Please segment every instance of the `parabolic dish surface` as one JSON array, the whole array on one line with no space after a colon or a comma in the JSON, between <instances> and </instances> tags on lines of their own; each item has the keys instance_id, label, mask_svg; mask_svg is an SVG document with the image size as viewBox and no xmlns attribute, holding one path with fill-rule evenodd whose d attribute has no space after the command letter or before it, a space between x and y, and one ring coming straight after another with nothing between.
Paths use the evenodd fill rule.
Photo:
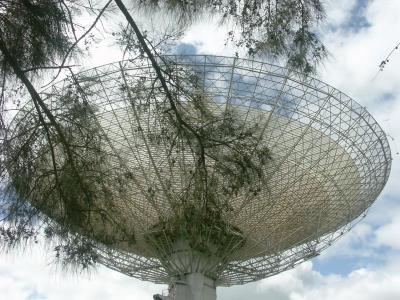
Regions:
<instances>
[{"instance_id":1,"label":"parabolic dish surface","mask_svg":"<svg viewBox=\"0 0 400 300\"><path fill-rule=\"evenodd\" d=\"M223 119L227 111L233 112L244 128L259 128L258 145L270 149L271 160L265 167L266 185L252 195L239 193L229 198L229 209L221 211L222 218L240 237L240 246L228 252L224 258L215 262L212 272L219 285L240 284L276 274L318 254L349 229L376 199L386 183L390 169L391 155L386 135L366 109L338 90L316 79L270 64L235 58L212 56L167 56L158 62L170 66L174 82L189 73L194 74L208 108L215 115ZM134 243L116 242L107 246L99 239L98 250L102 263L125 274L154 282L168 282L180 268L166 261L173 251L166 242L158 248L148 243L148 235L155 231L161 219L169 221L174 213L174 197L181 197L190 183L190 175L196 162L189 151L181 150L172 155L159 116L163 112L155 104L166 100L149 60L134 60L110 64L79 73L73 82L70 78L60 82L43 93L55 114L63 109L53 100L61 97L79 83L85 99L97 108L93 114L105 140L104 147L107 154L107 180L111 198L98 197L97 202L111 201L113 205L112 213L124 230L136 238ZM148 102L132 102L132 93L136 93L135 99L145 98L149 89L156 91ZM16 118L15 128L22 121L34 117L28 109ZM110 225L99 226L99 235L106 231L111 234L117 230ZM121 187L118 179L121 175L128 178ZM207 168L211 173L216 164L208 163ZM190 85L182 78L183 85L190 89ZM132 92L127 91L126 86L132 87Z\"/></svg>"}]
</instances>

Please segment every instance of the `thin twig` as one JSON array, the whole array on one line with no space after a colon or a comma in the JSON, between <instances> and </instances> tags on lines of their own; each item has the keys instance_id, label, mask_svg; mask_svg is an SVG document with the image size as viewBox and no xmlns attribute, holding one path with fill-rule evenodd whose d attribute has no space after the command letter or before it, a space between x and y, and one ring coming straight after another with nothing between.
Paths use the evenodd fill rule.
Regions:
<instances>
[{"instance_id":1,"label":"thin twig","mask_svg":"<svg viewBox=\"0 0 400 300\"><path fill-rule=\"evenodd\" d=\"M174 98L171 93L169 89L161 68L150 49L149 48L145 38L143 35L124 4L121 0L114 0L114 1L125 17L128 22L131 26L135 33L137 37L139 42L150 61L154 69L168 100L176 118L178 122L179 126L182 126L192 133L196 138L198 142L199 146L199 157L198 164L201 165L205 175L204 177L205 195L205 200L207 198L207 170L205 162L205 153L203 141L203 137L183 119L178 110L176 106ZM207 205L205 201L205 208Z\"/></svg>"},{"instance_id":2,"label":"thin twig","mask_svg":"<svg viewBox=\"0 0 400 300\"><path fill-rule=\"evenodd\" d=\"M64 66L60 65L62 66L43 66L33 67L22 70L25 73L39 70L44 69L57 69L68 68L68 69L72 67L78 66L80 65L70 65Z\"/></svg>"},{"instance_id":3,"label":"thin twig","mask_svg":"<svg viewBox=\"0 0 400 300\"><path fill-rule=\"evenodd\" d=\"M74 37L76 43L78 41L74 24L71 11L70 10L68 6L65 2L66 1L62 0L61 1L62 6L64 6L67 12L70 24L71 29Z\"/></svg>"},{"instance_id":4,"label":"thin twig","mask_svg":"<svg viewBox=\"0 0 400 300\"><path fill-rule=\"evenodd\" d=\"M400 46L400 42L398 42L395 47L391 50L384 60L380 63L379 68L379 69L375 75L372 79L372 81L376 79L378 76L380 72L382 72L389 61L389 59L393 54L396 50L398 50Z\"/></svg>"},{"instance_id":5,"label":"thin twig","mask_svg":"<svg viewBox=\"0 0 400 300\"><path fill-rule=\"evenodd\" d=\"M43 86L42 87L42 88L47 86L54 82L58 77L60 73L62 68L64 68L66 61L72 51L83 38L94 28L101 17L113 0L109 0L104 7L103 7L94 21L87 31L80 36L67 51L66 55L65 55L58 72L54 78L48 83Z\"/></svg>"}]
</instances>

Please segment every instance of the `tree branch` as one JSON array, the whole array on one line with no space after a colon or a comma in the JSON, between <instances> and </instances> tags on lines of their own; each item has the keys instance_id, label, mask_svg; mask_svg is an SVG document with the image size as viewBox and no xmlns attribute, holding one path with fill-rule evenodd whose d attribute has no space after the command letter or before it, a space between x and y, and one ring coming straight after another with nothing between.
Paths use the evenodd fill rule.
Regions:
<instances>
[{"instance_id":1,"label":"tree branch","mask_svg":"<svg viewBox=\"0 0 400 300\"><path fill-rule=\"evenodd\" d=\"M17 61L13 55L9 51L2 38L3 34L0 27L0 50L8 64L12 67L16 75L26 87L31 97L35 107L36 111L38 112L40 121L46 130L47 126L46 122L41 115L43 110L43 112L49 120L51 125L55 128L64 150L66 155L67 160L71 166L72 171L78 180L84 194L88 203L90 202L90 198L84 185L81 177L75 165L72 151L64 134L60 126L52 113L42 99L31 82L26 76L20 67ZM52 155L52 159L56 159L54 153ZM49 145L51 145L51 141L49 141ZM50 139L50 136L47 137ZM46 133L50 134L49 132Z\"/></svg>"},{"instance_id":2,"label":"tree branch","mask_svg":"<svg viewBox=\"0 0 400 300\"><path fill-rule=\"evenodd\" d=\"M72 51L83 38L94 28L101 17L113 0L109 0L104 7L103 7L94 21L87 31L80 36L67 51L66 55L65 55L63 60L61 64L62 65L58 67L59 69L58 73L56 75L50 82L43 86L47 86L49 85L55 81L59 75L61 71L61 69L65 67L66 60L67 60L69 56Z\"/></svg>"},{"instance_id":3,"label":"tree branch","mask_svg":"<svg viewBox=\"0 0 400 300\"><path fill-rule=\"evenodd\" d=\"M201 167L205 173L205 187L207 187L207 171L205 163L205 153L203 140L202 136L185 121L180 114L177 108L173 97L169 89L161 68L147 44L146 40L137 25L128 11L122 0L114 0L114 1L123 14L135 33L141 46L149 59L154 69L164 91L176 118L179 124L186 128L195 136L198 141L199 147L199 159L198 163L203 166ZM207 193L207 188L204 188L205 192Z\"/></svg>"},{"instance_id":4,"label":"tree branch","mask_svg":"<svg viewBox=\"0 0 400 300\"><path fill-rule=\"evenodd\" d=\"M25 73L39 70L46 69L59 69L66 68L68 69L72 67L76 66L78 65L70 65L64 66L60 65L62 66L43 66L33 67L21 70Z\"/></svg>"}]
</instances>

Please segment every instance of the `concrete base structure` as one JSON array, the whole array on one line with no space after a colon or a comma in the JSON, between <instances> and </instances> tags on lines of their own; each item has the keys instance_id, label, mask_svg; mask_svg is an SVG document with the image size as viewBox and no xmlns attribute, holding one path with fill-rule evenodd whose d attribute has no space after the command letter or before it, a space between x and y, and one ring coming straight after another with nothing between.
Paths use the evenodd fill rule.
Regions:
<instances>
[{"instance_id":1,"label":"concrete base structure","mask_svg":"<svg viewBox=\"0 0 400 300\"><path fill-rule=\"evenodd\" d=\"M170 285L169 290L169 296L155 295L154 298L156 300L216 300L216 288L214 280L207 277L200 273L193 273L185 275L185 278L176 281Z\"/></svg>"}]
</instances>

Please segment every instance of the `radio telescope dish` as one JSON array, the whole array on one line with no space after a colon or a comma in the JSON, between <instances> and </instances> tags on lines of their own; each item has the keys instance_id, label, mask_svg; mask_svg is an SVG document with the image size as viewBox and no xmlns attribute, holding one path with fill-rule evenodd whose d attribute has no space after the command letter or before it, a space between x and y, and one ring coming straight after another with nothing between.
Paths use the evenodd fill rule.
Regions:
<instances>
[{"instance_id":1,"label":"radio telescope dish","mask_svg":"<svg viewBox=\"0 0 400 300\"><path fill-rule=\"evenodd\" d=\"M30 135L30 126L37 117L33 107L24 107L11 124L15 136L10 138L9 147L14 150L29 139L31 157L35 157L31 172L22 173L26 159L7 167L12 179L27 173L25 186L17 186L16 191L22 193L27 185L31 191L27 200L58 223L65 224L93 241L101 263L124 274L157 283L173 284L170 296L179 299L215 299L215 287L247 283L279 273L317 255L354 225L378 196L386 183L390 170L391 155L386 135L366 109L338 90L316 79L270 64L236 58L200 55L196 56L165 56L158 61L166 73L166 79L176 107L171 105L149 61L141 59L110 64L82 72L51 87L42 94L71 147L67 150L60 138L49 145L44 128ZM59 194L51 191L58 186L64 187ZM51 134L57 136L57 130L51 127ZM56 165L52 164L51 156L55 155ZM67 163L74 156L75 165ZM79 171L78 180L73 168Z\"/></svg>"}]
</instances>

